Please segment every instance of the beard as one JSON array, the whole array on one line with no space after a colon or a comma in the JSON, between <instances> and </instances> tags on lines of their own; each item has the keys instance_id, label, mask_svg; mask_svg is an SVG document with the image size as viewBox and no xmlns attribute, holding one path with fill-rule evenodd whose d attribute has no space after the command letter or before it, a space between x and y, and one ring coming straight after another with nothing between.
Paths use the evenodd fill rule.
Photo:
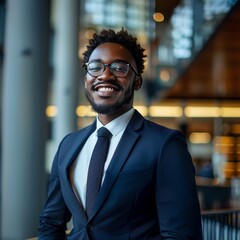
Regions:
<instances>
[{"instance_id":1,"label":"beard","mask_svg":"<svg viewBox=\"0 0 240 240\"><path fill-rule=\"evenodd\" d=\"M98 104L95 102L94 101L90 94L86 89L85 91L85 95L87 99L91 105L93 110L98 113L101 114L113 114L121 109L126 105L132 102L133 102L134 95L134 91L133 87L129 87L129 88L125 93L124 99L121 101L119 101L111 105L104 105Z\"/></svg>"}]
</instances>

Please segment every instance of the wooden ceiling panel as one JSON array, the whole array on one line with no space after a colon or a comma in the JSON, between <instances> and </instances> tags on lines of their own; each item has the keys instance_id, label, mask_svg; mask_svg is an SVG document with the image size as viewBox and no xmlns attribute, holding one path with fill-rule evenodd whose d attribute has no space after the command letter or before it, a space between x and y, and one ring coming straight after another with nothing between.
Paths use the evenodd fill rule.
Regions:
<instances>
[{"instance_id":1,"label":"wooden ceiling panel","mask_svg":"<svg viewBox=\"0 0 240 240\"><path fill-rule=\"evenodd\" d=\"M234 8L225 19L221 25L210 39L196 58L191 64L189 68L185 71L174 86L167 94L168 98L213 99L229 99L240 100L240 3L237 3Z\"/></svg>"}]
</instances>

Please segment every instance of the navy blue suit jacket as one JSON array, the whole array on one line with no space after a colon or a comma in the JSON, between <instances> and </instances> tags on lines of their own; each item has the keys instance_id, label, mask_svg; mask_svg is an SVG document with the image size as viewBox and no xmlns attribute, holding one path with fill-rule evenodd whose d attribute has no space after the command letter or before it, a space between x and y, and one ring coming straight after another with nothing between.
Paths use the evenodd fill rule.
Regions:
<instances>
[{"instance_id":1,"label":"navy blue suit jacket","mask_svg":"<svg viewBox=\"0 0 240 240\"><path fill-rule=\"evenodd\" d=\"M125 131L106 172L105 179L99 193L91 217L87 218L81 203L77 199L73 191L69 178L69 168L76 158L88 137L96 128L96 122L80 131L67 135L60 144L54 160L50 180L48 197L41 215L38 236L40 240L60 240L65 239L66 222L72 217L74 228L68 236L69 240L115 240L176 239L202 239L200 211L195 181L194 167L183 135L177 131L166 128L144 119L136 110Z\"/></svg>"}]
</instances>

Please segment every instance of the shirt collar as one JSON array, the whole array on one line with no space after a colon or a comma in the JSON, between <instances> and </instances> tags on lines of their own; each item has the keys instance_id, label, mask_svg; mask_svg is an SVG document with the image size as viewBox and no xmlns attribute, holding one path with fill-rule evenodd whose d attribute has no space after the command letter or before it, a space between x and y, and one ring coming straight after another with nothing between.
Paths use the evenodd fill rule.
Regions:
<instances>
[{"instance_id":1,"label":"shirt collar","mask_svg":"<svg viewBox=\"0 0 240 240\"><path fill-rule=\"evenodd\" d=\"M134 113L135 110L136 109L132 108L130 110L121 115L104 126L104 125L99 121L98 116L97 119L97 126L96 131L103 126L107 128L112 134L114 136L115 136L119 133L126 128L130 120Z\"/></svg>"}]
</instances>

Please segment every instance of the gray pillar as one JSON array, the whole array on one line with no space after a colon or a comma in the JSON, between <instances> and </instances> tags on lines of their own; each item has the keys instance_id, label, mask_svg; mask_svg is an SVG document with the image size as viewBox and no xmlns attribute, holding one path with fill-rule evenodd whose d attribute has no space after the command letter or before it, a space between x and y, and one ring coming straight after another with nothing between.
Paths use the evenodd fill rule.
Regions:
<instances>
[{"instance_id":1,"label":"gray pillar","mask_svg":"<svg viewBox=\"0 0 240 240\"><path fill-rule=\"evenodd\" d=\"M57 115L54 120L54 135L55 147L66 134L76 130L77 123L76 120L77 92L77 82L79 81L78 70L79 68L78 53L79 14L79 0L73 0L69 1L63 0L55 0L55 13L54 26L55 38L54 61L54 96L55 104L57 107Z\"/></svg>"},{"instance_id":2,"label":"gray pillar","mask_svg":"<svg viewBox=\"0 0 240 240\"><path fill-rule=\"evenodd\" d=\"M45 111L47 95L48 67L49 8L49 0L7 0L6 32L4 58L2 129L2 171L1 175L2 179L1 214L1 240L21 240L36 236L37 232L38 220L39 214L45 197L46 179L44 176L44 157L46 124Z\"/></svg>"}]
</instances>

